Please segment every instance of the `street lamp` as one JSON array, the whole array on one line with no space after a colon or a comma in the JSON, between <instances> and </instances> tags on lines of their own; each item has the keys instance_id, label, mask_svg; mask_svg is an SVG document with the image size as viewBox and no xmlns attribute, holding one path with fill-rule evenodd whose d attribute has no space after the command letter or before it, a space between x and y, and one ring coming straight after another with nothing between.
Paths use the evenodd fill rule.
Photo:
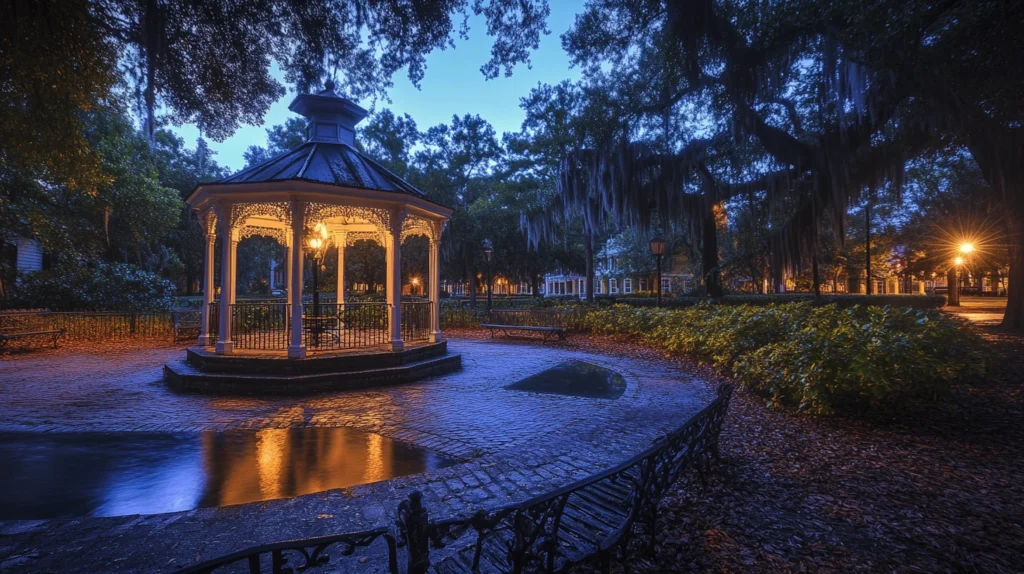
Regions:
<instances>
[{"instance_id":1,"label":"street lamp","mask_svg":"<svg viewBox=\"0 0 1024 574\"><path fill-rule=\"evenodd\" d=\"M487 310L489 314L492 306L491 287L491 268L490 264L493 254L493 247L491 241L485 238L482 242L482 249L485 260L487 264L486 266L487 296Z\"/></svg>"},{"instance_id":2,"label":"street lamp","mask_svg":"<svg viewBox=\"0 0 1024 574\"><path fill-rule=\"evenodd\" d=\"M307 231L307 244L309 248L309 255L313 264L313 315L318 317L320 316L319 279L321 263L323 256L323 249L326 247L328 234L326 227L322 223L317 225L316 229L312 231ZM299 296L301 302L301 293Z\"/></svg>"},{"instance_id":3,"label":"street lamp","mask_svg":"<svg viewBox=\"0 0 1024 574\"><path fill-rule=\"evenodd\" d=\"M420 283L420 279L418 277L414 277L411 279L412 291L412 295L416 296L417 294L418 296L418 287Z\"/></svg>"},{"instance_id":4,"label":"street lamp","mask_svg":"<svg viewBox=\"0 0 1024 574\"><path fill-rule=\"evenodd\" d=\"M666 241L658 234L650 240L651 253L655 255L657 263L657 306L660 307L662 298L662 280L661 263Z\"/></svg>"}]
</instances>

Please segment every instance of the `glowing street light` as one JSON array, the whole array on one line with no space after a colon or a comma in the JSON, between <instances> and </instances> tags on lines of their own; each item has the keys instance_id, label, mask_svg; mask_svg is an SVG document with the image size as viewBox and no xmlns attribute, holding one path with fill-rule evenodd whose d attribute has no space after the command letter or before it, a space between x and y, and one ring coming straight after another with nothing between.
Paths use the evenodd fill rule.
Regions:
<instances>
[{"instance_id":1,"label":"glowing street light","mask_svg":"<svg viewBox=\"0 0 1024 574\"><path fill-rule=\"evenodd\" d=\"M973 244L969 242L965 242L960 244L959 248L960 252L964 254L968 254L973 252L975 248Z\"/></svg>"},{"instance_id":2,"label":"glowing street light","mask_svg":"<svg viewBox=\"0 0 1024 574\"><path fill-rule=\"evenodd\" d=\"M960 256L957 256L954 260L955 265L960 266L964 265L964 258Z\"/></svg>"}]
</instances>

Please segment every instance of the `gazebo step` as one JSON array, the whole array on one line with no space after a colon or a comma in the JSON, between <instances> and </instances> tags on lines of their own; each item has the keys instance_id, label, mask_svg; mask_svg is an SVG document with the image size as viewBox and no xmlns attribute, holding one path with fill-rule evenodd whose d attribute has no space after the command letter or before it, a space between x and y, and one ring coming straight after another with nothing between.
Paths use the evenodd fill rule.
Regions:
<instances>
[{"instance_id":1,"label":"gazebo step","mask_svg":"<svg viewBox=\"0 0 1024 574\"><path fill-rule=\"evenodd\" d=\"M397 366L344 372L297 375L279 375L244 373L235 374L203 372L183 360L167 363L164 367L164 377L169 386L175 390L216 394L261 394L291 395L352 390L412 382L424 378L448 373L461 369L461 355L451 354L440 357L433 357Z\"/></svg>"},{"instance_id":2,"label":"gazebo step","mask_svg":"<svg viewBox=\"0 0 1024 574\"><path fill-rule=\"evenodd\" d=\"M444 356L447 352L447 341L435 343L418 344L396 352L384 349L371 349L333 352L311 355L301 359L290 359L281 351L261 353L245 351L227 355L218 355L209 347L191 347L187 349L186 361L192 366L205 373L255 374L260 375L285 375L289 376L364 371L405 365L426 359Z\"/></svg>"}]
</instances>

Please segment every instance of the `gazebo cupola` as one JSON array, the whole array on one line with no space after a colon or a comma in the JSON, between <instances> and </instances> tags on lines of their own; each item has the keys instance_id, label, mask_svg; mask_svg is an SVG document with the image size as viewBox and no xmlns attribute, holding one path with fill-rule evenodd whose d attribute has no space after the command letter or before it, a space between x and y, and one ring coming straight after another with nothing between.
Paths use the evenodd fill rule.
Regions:
<instances>
[{"instance_id":1,"label":"gazebo cupola","mask_svg":"<svg viewBox=\"0 0 1024 574\"><path fill-rule=\"evenodd\" d=\"M200 346L213 346L218 354L229 354L238 349L287 352L291 358L302 358L308 353L385 346L396 351L403 349L407 339L442 341L439 324L439 245L441 233L452 210L428 199L423 192L355 149L355 126L368 115L366 110L336 93L330 80L322 92L298 95L288 108L307 118L307 141L296 148L216 182L198 185L185 201L197 212L206 236L203 318ZM281 319L261 320L261 332L251 334L253 303L240 304L236 299L236 254L238 242L255 234L272 237L287 247L288 292L284 303L266 303L261 316ZM386 280L386 303L345 303L344 248L359 240L372 240L385 248ZM401 246L410 235L423 235L429 239L429 301L401 302ZM303 301L303 257L310 254L320 258L328 247L338 250L339 266L336 304L313 306ZM215 301L214 274L215 238L222 237L220 299ZM429 327L421 329L412 320L429 305Z\"/></svg>"},{"instance_id":2,"label":"gazebo cupola","mask_svg":"<svg viewBox=\"0 0 1024 574\"><path fill-rule=\"evenodd\" d=\"M304 94L297 96L289 107L290 110L308 119L306 131L307 141L326 143L342 143L355 146L355 126L367 116L367 111L353 102L336 94L334 90L335 86L333 81L329 80L325 84L325 89L317 94Z\"/></svg>"}]
</instances>

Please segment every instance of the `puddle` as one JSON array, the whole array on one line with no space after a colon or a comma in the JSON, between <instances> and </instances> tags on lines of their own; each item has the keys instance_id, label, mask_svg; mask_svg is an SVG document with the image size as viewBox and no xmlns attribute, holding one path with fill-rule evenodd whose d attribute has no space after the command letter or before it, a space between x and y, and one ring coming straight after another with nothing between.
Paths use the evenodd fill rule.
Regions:
<instances>
[{"instance_id":1,"label":"puddle","mask_svg":"<svg viewBox=\"0 0 1024 574\"><path fill-rule=\"evenodd\" d=\"M34 519L149 514L237 504L290 497L390 479L399 476L434 470L455 463L435 453L382 437L345 428L304 428L194 433L0 433L0 459L5 464L0 476L0 519Z\"/></svg>"},{"instance_id":2,"label":"puddle","mask_svg":"<svg viewBox=\"0 0 1024 574\"><path fill-rule=\"evenodd\" d=\"M509 390L524 391L591 398L616 399L622 396L626 388L626 381L620 374L605 368L578 360L571 360L538 373L505 387Z\"/></svg>"}]
</instances>

